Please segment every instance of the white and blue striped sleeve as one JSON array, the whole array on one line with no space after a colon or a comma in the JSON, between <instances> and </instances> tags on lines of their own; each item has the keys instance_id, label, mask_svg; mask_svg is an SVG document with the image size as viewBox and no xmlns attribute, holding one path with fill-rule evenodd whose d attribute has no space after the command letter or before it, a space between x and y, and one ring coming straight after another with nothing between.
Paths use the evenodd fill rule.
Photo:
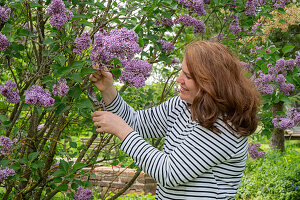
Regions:
<instances>
[{"instance_id":1,"label":"white and blue striped sleeve","mask_svg":"<svg viewBox=\"0 0 300 200\"><path fill-rule=\"evenodd\" d=\"M110 104L106 106L106 110L116 114L122 118L136 131L144 138L160 138L166 136L167 129L168 117L173 107L174 107L178 104L179 98L177 97L172 98L156 107L151 108L146 110L136 111L125 102L122 97L118 94L116 97Z\"/></svg>"},{"instance_id":2,"label":"white and blue striped sleeve","mask_svg":"<svg viewBox=\"0 0 300 200\"><path fill-rule=\"evenodd\" d=\"M160 151L149 144L135 131L131 132L123 141L120 148L131 157L132 157L136 164L138 166L146 173L156 180L160 184L165 187L174 187L190 181L207 171L212 167L217 165L222 162L231 158L234 153L234 148L220 139L218 135L214 133L208 133L204 130L198 129L193 131L186 137L184 141L180 144L169 154Z\"/></svg>"}]
</instances>

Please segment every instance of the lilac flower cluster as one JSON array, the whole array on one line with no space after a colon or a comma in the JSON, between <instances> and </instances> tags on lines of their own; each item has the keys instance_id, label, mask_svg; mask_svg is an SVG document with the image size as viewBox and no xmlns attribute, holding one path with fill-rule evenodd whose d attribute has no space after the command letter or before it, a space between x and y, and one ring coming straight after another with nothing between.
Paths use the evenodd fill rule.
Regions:
<instances>
[{"instance_id":1,"label":"lilac flower cluster","mask_svg":"<svg viewBox=\"0 0 300 200\"><path fill-rule=\"evenodd\" d=\"M146 61L144 61L137 59L134 59L130 60L124 60L122 61L122 65L124 68L119 79L122 82L128 81L129 82L129 86L142 87L145 83L146 78L150 76L150 72L152 68L152 65Z\"/></svg>"},{"instance_id":2,"label":"lilac flower cluster","mask_svg":"<svg viewBox=\"0 0 300 200\"><path fill-rule=\"evenodd\" d=\"M6 36L1 33L0 34L0 49L1 51L5 51L11 44L11 43L7 38Z\"/></svg>"},{"instance_id":3,"label":"lilac flower cluster","mask_svg":"<svg viewBox=\"0 0 300 200\"><path fill-rule=\"evenodd\" d=\"M141 52L142 50L138 43L138 35L132 30L128 30L125 26L119 30L117 29L112 29L109 36L105 31L106 30L101 29L95 34L94 39L94 43L92 46L91 53L90 57L94 65L100 64L100 61L106 62L111 60L112 58L116 58L120 60L125 58L129 59L133 59L134 54Z\"/></svg>"},{"instance_id":4,"label":"lilac flower cluster","mask_svg":"<svg viewBox=\"0 0 300 200\"><path fill-rule=\"evenodd\" d=\"M75 39L76 48L72 51L75 53L80 55L84 49L85 50L88 49L90 46L91 40L90 35L87 31L86 33L84 33L79 37Z\"/></svg>"},{"instance_id":5,"label":"lilac flower cluster","mask_svg":"<svg viewBox=\"0 0 300 200\"><path fill-rule=\"evenodd\" d=\"M74 196L74 200L89 200L93 194L92 190L88 189L84 189L83 187L79 186L77 190L77 192Z\"/></svg>"},{"instance_id":6,"label":"lilac flower cluster","mask_svg":"<svg viewBox=\"0 0 300 200\"><path fill-rule=\"evenodd\" d=\"M255 16L256 15L255 10L256 6L258 6L258 1L256 0L248 0L246 4L246 10L245 14L247 15L251 15Z\"/></svg>"},{"instance_id":7,"label":"lilac flower cluster","mask_svg":"<svg viewBox=\"0 0 300 200\"><path fill-rule=\"evenodd\" d=\"M295 86L294 85L290 83L286 83L286 79L285 76L287 75L287 71L293 71L294 69L295 61L292 59L288 60L280 59L278 59L274 68L272 64L268 64L267 66L268 70L268 74L264 74L262 71L258 71L257 76L254 75L251 79L253 80L257 87L262 93L263 94L272 94L274 90L276 85L279 91L283 93L284 95L288 96L292 95L291 92L295 90Z\"/></svg>"},{"instance_id":8,"label":"lilac flower cluster","mask_svg":"<svg viewBox=\"0 0 300 200\"><path fill-rule=\"evenodd\" d=\"M158 20L156 21L155 22L156 27L157 26L161 25L167 27L169 26L170 27L174 25L174 23L172 19L168 18L166 18L162 17L159 22Z\"/></svg>"},{"instance_id":9,"label":"lilac flower cluster","mask_svg":"<svg viewBox=\"0 0 300 200\"><path fill-rule=\"evenodd\" d=\"M66 80L62 78L58 80L59 84L59 85L54 84L54 85L52 89L54 95L66 96L69 90L69 85L68 87Z\"/></svg>"},{"instance_id":10,"label":"lilac flower cluster","mask_svg":"<svg viewBox=\"0 0 300 200\"><path fill-rule=\"evenodd\" d=\"M19 103L20 101L19 90L15 88L17 87L16 83L9 80L6 83L6 84L0 86L0 93L7 98L8 102L15 104Z\"/></svg>"},{"instance_id":11,"label":"lilac flower cluster","mask_svg":"<svg viewBox=\"0 0 300 200\"><path fill-rule=\"evenodd\" d=\"M235 35L237 35L240 31L241 33L241 27L239 25L239 21L237 17L235 16L234 16L232 21L229 27L230 31Z\"/></svg>"},{"instance_id":12,"label":"lilac flower cluster","mask_svg":"<svg viewBox=\"0 0 300 200\"><path fill-rule=\"evenodd\" d=\"M272 123L273 123L275 128L283 130L288 128L292 128L294 127L296 123L300 122L300 113L295 109L297 108L293 107L292 108L284 114L286 114L286 117L278 116L277 115L274 119L273 117Z\"/></svg>"},{"instance_id":13,"label":"lilac flower cluster","mask_svg":"<svg viewBox=\"0 0 300 200\"><path fill-rule=\"evenodd\" d=\"M15 138L13 141L8 138L9 137L3 136L1 134L0 138L0 142L1 152L2 155L8 155L12 153L13 149L13 145L18 142L17 141Z\"/></svg>"},{"instance_id":14,"label":"lilac flower cluster","mask_svg":"<svg viewBox=\"0 0 300 200\"><path fill-rule=\"evenodd\" d=\"M286 7L286 3L290 0L273 0L274 5L273 3L273 5L275 10L279 10L277 9L282 8L284 9Z\"/></svg>"},{"instance_id":15,"label":"lilac flower cluster","mask_svg":"<svg viewBox=\"0 0 300 200\"><path fill-rule=\"evenodd\" d=\"M49 23L54 27L55 27L60 30L64 28L64 25L69 21L67 20L71 20L73 16L73 13L65 7L65 5L63 1L61 0L52 0L51 4L49 6L46 11L46 14L50 15Z\"/></svg>"},{"instance_id":16,"label":"lilac flower cluster","mask_svg":"<svg viewBox=\"0 0 300 200\"><path fill-rule=\"evenodd\" d=\"M138 43L138 36L133 30L129 30L125 27L118 29L112 29L108 35L104 29L100 29L95 35L90 57L94 65L100 64L100 68L103 64L110 65L111 59L115 58L120 60L124 69L121 73L119 80L123 82L128 81L130 86L140 87L145 84L145 78L149 77L149 73L153 66L146 61L144 61L137 59L133 59L134 55L141 52L142 50Z\"/></svg>"},{"instance_id":17,"label":"lilac flower cluster","mask_svg":"<svg viewBox=\"0 0 300 200\"><path fill-rule=\"evenodd\" d=\"M179 23L179 21L182 25L187 26L193 26L194 28L194 32L195 34L199 33L204 34L205 32L205 25L201 20L197 20L197 19L188 15L183 15L185 16L179 16L175 21L175 23Z\"/></svg>"},{"instance_id":18,"label":"lilac flower cluster","mask_svg":"<svg viewBox=\"0 0 300 200\"><path fill-rule=\"evenodd\" d=\"M215 38L219 41L223 39L224 37L224 33L219 33L215 36L213 37Z\"/></svg>"},{"instance_id":19,"label":"lilac flower cluster","mask_svg":"<svg viewBox=\"0 0 300 200\"><path fill-rule=\"evenodd\" d=\"M173 50L174 48L174 44L166 41L164 40L158 40L158 44L159 42L162 46L162 50L163 52L167 52Z\"/></svg>"},{"instance_id":20,"label":"lilac flower cluster","mask_svg":"<svg viewBox=\"0 0 300 200\"><path fill-rule=\"evenodd\" d=\"M7 167L8 168L2 169L0 169L0 183L1 183L5 180L9 178L10 176L14 176L16 173L14 170Z\"/></svg>"},{"instance_id":21,"label":"lilac flower cluster","mask_svg":"<svg viewBox=\"0 0 300 200\"><path fill-rule=\"evenodd\" d=\"M261 29L262 24L263 23L256 23L252 26L251 31L253 33L255 33L260 27Z\"/></svg>"},{"instance_id":22,"label":"lilac flower cluster","mask_svg":"<svg viewBox=\"0 0 300 200\"><path fill-rule=\"evenodd\" d=\"M0 23L4 24L5 23L7 22L10 16L11 12L11 8L6 5L3 6L5 7L1 7L0 5Z\"/></svg>"},{"instance_id":23,"label":"lilac flower cluster","mask_svg":"<svg viewBox=\"0 0 300 200\"><path fill-rule=\"evenodd\" d=\"M259 147L260 149L261 144L259 143L251 143L250 145L249 143L248 150L249 154L252 159L254 159L261 158L265 156L265 152L263 151L258 151Z\"/></svg>"},{"instance_id":24,"label":"lilac flower cluster","mask_svg":"<svg viewBox=\"0 0 300 200\"><path fill-rule=\"evenodd\" d=\"M249 72L253 74L254 74L255 71L251 65L251 64L241 61L242 68L247 72Z\"/></svg>"},{"instance_id":25,"label":"lilac flower cluster","mask_svg":"<svg viewBox=\"0 0 300 200\"><path fill-rule=\"evenodd\" d=\"M52 98L50 93L48 89L43 89L41 86L37 85L33 85L35 86L31 86L28 90L25 91L25 102L28 104L32 104L40 106L47 107L54 106L54 104L55 100Z\"/></svg>"},{"instance_id":26,"label":"lilac flower cluster","mask_svg":"<svg viewBox=\"0 0 300 200\"><path fill-rule=\"evenodd\" d=\"M203 7L203 0L178 0L178 4L179 3L183 5L183 7L185 7L192 12L197 14L198 15L203 16L207 13L206 12Z\"/></svg>"}]
</instances>

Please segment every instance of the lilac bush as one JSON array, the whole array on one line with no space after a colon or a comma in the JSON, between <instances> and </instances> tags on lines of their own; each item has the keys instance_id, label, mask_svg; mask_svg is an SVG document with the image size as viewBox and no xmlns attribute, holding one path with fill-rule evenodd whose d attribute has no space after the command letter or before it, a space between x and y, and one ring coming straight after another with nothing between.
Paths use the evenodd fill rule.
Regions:
<instances>
[{"instance_id":1,"label":"lilac bush","mask_svg":"<svg viewBox=\"0 0 300 200\"><path fill-rule=\"evenodd\" d=\"M91 41L90 35L87 31L86 33L84 33L79 37L75 39L76 48L72 51L77 54L81 54L83 50L85 50L89 48L91 44L90 45Z\"/></svg>"},{"instance_id":2,"label":"lilac bush","mask_svg":"<svg viewBox=\"0 0 300 200\"><path fill-rule=\"evenodd\" d=\"M51 96L51 94L49 90L42 87L38 85L34 85L29 88L29 89L25 91L25 101L27 104L31 104L39 106L48 107L53 106L55 101Z\"/></svg>"},{"instance_id":3,"label":"lilac bush","mask_svg":"<svg viewBox=\"0 0 300 200\"><path fill-rule=\"evenodd\" d=\"M250 145L249 143L248 150L250 156L253 160L256 159L261 158L265 156L265 151L258 151L259 147L260 149L261 144L259 143L251 143Z\"/></svg>"},{"instance_id":4,"label":"lilac bush","mask_svg":"<svg viewBox=\"0 0 300 200\"><path fill-rule=\"evenodd\" d=\"M61 79L58 80L59 84L58 85L54 84L52 90L53 94L55 95L66 96L69 90L69 86L67 84L66 79L61 78Z\"/></svg>"},{"instance_id":5,"label":"lilac bush","mask_svg":"<svg viewBox=\"0 0 300 200\"><path fill-rule=\"evenodd\" d=\"M65 8L65 5L63 1L61 0L52 0L51 3L46 11L47 11L46 14L50 15L49 23L54 27L55 27L60 30L64 28L64 26L68 21L72 19L73 15L73 14L69 9Z\"/></svg>"},{"instance_id":6,"label":"lilac bush","mask_svg":"<svg viewBox=\"0 0 300 200\"><path fill-rule=\"evenodd\" d=\"M74 200L89 200L93 194L92 190L88 189L84 189L84 188L80 186L79 188L78 186L77 192L74 196Z\"/></svg>"},{"instance_id":7,"label":"lilac bush","mask_svg":"<svg viewBox=\"0 0 300 200\"><path fill-rule=\"evenodd\" d=\"M11 81L12 80L8 80L6 83L6 84L0 86L0 93L7 98L8 102L15 104L19 103L20 102L19 89L18 91L16 83Z\"/></svg>"},{"instance_id":8,"label":"lilac bush","mask_svg":"<svg viewBox=\"0 0 300 200\"><path fill-rule=\"evenodd\" d=\"M5 51L11 44L11 43L7 38L6 36L1 33L0 34L0 49L1 51Z\"/></svg>"},{"instance_id":9,"label":"lilac bush","mask_svg":"<svg viewBox=\"0 0 300 200\"><path fill-rule=\"evenodd\" d=\"M2 183L2 182L10 177L15 175L16 173L14 170L7 167L5 169L1 169L0 167L0 183Z\"/></svg>"}]
</instances>

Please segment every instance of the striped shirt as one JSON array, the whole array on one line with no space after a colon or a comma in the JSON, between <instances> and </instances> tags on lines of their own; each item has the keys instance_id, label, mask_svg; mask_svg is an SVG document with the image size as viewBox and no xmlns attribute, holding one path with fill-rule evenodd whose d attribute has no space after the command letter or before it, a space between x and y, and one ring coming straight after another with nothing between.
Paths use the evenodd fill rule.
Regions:
<instances>
[{"instance_id":1,"label":"striped shirt","mask_svg":"<svg viewBox=\"0 0 300 200\"><path fill-rule=\"evenodd\" d=\"M134 160L137 166L157 181L156 199L188 200L233 199L237 191L246 164L248 145L248 138L231 132L226 125L219 119L215 124L222 133L216 134L200 125L191 119L191 114L186 102L182 100L178 96L172 98L156 107L145 110L136 111L127 104L118 93L116 98L105 108L121 117L134 129L123 141L120 148ZM143 138L159 138L165 136L163 151L158 150L146 142Z\"/></svg>"}]
</instances>

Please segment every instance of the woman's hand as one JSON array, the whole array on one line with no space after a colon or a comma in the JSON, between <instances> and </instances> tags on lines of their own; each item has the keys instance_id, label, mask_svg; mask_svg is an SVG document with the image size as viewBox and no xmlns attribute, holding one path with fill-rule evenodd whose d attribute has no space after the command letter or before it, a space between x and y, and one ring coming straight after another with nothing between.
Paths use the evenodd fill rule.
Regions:
<instances>
[{"instance_id":1,"label":"woman's hand","mask_svg":"<svg viewBox=\"0 0 300 200\"><path fill-rule=\"evenodd\" d=\"M97 128L96 131L99 132L105 132L110 133L116 136L121 139L122 142L130 132L131 133L133 130L122 118L110 112L104 111L97 111L93 113L92 114L92 118L94 122L94 124Z\"/></svg>"},{"instance_id":2,"label":"woman's hand","mask_svg":"<svg viewBox=\"0 0 300 200\"><path fill-rule=\"evenodd\" d=\"M90 75L89 80L92 81L95 86L101 93L104 92L105 92L113 88L114 88L113 83L113 77L111 73L110 73L106 67L103 68L105 69L100 70L98 65L92 67L95 69L98 69L98 71L97 71Z\"/></svg>"}]
</instances>

